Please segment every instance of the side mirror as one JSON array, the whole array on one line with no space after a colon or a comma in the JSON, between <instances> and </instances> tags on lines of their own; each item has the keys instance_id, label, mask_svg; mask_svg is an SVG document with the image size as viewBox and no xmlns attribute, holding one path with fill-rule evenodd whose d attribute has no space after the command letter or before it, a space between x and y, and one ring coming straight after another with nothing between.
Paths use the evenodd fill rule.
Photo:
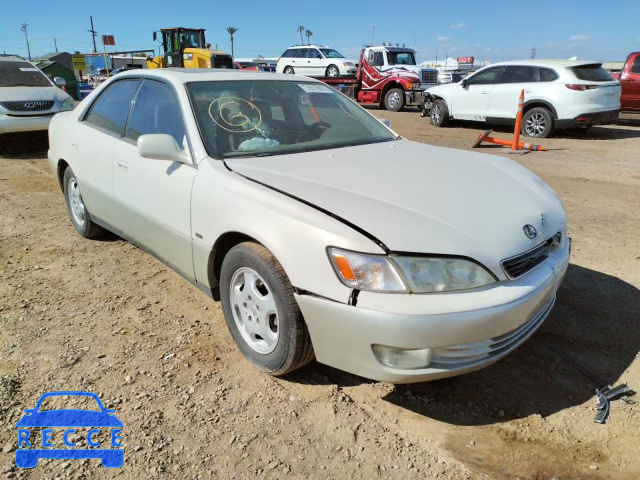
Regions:
<instances>
[{"instance_id":1,"label":"side mirror","mask_svg":"<svg viewBox=\"0 0 640 480\"><path fill-rule=\"evenodd\" d=\"M61 87L66 86L66 80L62 77L54 77L54 82L56 86Z\"/></svg>"},{"instance_id":2,"label":"side mirror","mask_svg":"<svg viewBox=\"0 0 640 480\"><path fill-rule=\"evenodd\" d=\"M165 134L148 134L139 136L137 143L137 147L138 153L141 157L156 160L163 160L187 164L191 164L190 159L186 150L180 148L176 141L171 135Z\"/></svg>"},{"instance_id":3,"label":"side mirror","mask_svg":"<svg viewBox=\"0 0 640 480\"><path fill-rule=\"evenodd\" d=\"M153 33L153 41L157 41L157 33L155 30Z\"/></svg>"},{"instance_id":4,"label":"side mirror","mask_svg":"<svg viewBox=\"0 0 640 480\"><path fill-rule=\"evenodd\" d=\"M377 120L388 128L391 128L391 124L390 120L383 118L381 118Z\"/></svg>"},{"instance_id":5,"label":"side mirror","mask_svg":"<svg viewBox=\"0 0 640 480\"><path fill-rule=\"evenodd\" d=\"M466 88L468 84L467 80L465 79L463 79L460 83L460 85L464 88Z\"/></svg>"}]
</instances>

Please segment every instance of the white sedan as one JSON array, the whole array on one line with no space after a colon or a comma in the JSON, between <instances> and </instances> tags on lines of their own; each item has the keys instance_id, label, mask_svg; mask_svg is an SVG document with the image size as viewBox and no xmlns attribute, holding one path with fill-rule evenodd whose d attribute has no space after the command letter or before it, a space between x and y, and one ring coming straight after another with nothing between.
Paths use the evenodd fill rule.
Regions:
<instances>
[{"instance_id":1,"label":"white sedan","mask_svg":"<svg viewBox=\"0 0 640 480\"><path fill-rule=\"evenodd\" d=\"M54 116L50 130L49 161L65 195L72 224L80 235L89 238L110 230L148 251L216 300L220 298L228 327L241 352L257 367L274 375L290 372L313 359L365 377L397 383L430 380L475 370L498 360L529 338L549 314L568 265L570 242L566 235L566 217L560 201L548 184L518 164L504 158L430 146L403 139L356 104L324 84L308 78L280 74L160 69L120 73L96 90L73 111Z\"/></svg>"}]
</instances>

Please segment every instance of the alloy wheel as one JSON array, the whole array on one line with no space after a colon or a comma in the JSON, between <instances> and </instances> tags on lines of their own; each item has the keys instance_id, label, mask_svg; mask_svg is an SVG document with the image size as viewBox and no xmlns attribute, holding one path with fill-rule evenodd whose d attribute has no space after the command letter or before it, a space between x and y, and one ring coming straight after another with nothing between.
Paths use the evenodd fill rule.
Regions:
<instances>
[{"instance_id":1,"label":"alloy wheel","mask_svg":"<svg viewBox=\"0 0 640 480\"><path fill-rule=\"evenodd\" d=\"M525 123L525 131L527 135L533 137L537 137L541 136L544 132L546 128L547 123L545 118L543 114L539 113L534 113L528 117Z\"/></svg>"},{"instance_id":2,"label":"alloy wheel","mask_svg":"<svg viewBox=\"0 0 640 480\"><path fill-rule=\"evenodd\" d=\"M71 212L75 221L81 226L84 225L85 219L86 211L80 192L79 186L75 178L76 177L70 177L68 184L68 190L69 204L71 208Z\"/></svg>"},{"instance_id":3,"label":"alloy wheel","mask_svg":"<svg viewBox=\"0 0 640 480\"><path fill-rule=\"evenodd\" d=\"M255 351L261 354L269 354L276 348L279 336L279 316L274 294L261 276L254 269L243 267L236 270L231 279L229 293L233 316L236 325L245 342Z\"/></svg>"}]
</instances>

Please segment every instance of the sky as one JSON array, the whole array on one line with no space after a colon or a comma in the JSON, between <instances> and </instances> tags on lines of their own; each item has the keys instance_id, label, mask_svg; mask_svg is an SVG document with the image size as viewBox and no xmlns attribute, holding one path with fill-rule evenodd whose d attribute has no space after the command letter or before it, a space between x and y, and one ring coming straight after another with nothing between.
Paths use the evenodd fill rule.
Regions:
<instances>
[{"instance_id":1,"label":"sky","mask_svg":"<svg viewBox=\"0 0 640 480\"><path fill-rule=\"evenodd\" d=\"M89 19L92 14L97 35L110 34L115 36L117 50L151 49L159 46L152 39L152 32L163 27L181 26L206 29L207 41L225 51L231 51L227 26L238 28L235 38L235 58L279 57L289 45L301 43L297 28L300 24L313 32L311 43L322 43L337 49L346 56L356 58L363 44L389 42L415 47L418 61L470 55L490 62L530 58L532 47L536 48L536 58L569 58L574 56L599 61L623 60L629 52L640 50L640 0L564 0L527 2L495 0L491 2L463 0L449 2L329 1L312 2L283 0L261 1L247 0L239 1L191 0L183 2L164 0L104 0L100 1L50 0L0 0L0 52L13 53L27 57L26 41L20 25L27 23L32 57L55 51L54 37L60 51L89 53L93 48ZM101 39L97 37L98 50L102 50Z\"/></svg>"}]
</instances>

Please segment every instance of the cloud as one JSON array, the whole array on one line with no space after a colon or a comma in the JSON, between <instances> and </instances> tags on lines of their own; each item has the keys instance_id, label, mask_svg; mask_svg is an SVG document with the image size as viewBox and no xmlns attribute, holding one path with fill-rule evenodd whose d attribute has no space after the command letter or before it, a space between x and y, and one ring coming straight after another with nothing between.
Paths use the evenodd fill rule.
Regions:
<instances>
[{"instance_id":1,"label":"cloud","mask_svg":"<svg viewBox=\"0 0 640 480\"><path fill-rule=\"evenodd\" d=\"M590 37L586 35L572 35L574 36L570 36L568 40L571 41L583 41L588 39Z\"/></svg>"},{"instance_id":2,"label":"cloud","mask_svg":"<svg viewBox=\"0 0 640 480\"><path fill-rule=\"evenodd\" d=\"M450 40L450 37L446 36L438 36L437 39L438 42L444 42Z\"/></svg>"},{"instance_id":3,"label":"cloud","mask_svg":"<svg viewBox=\"0 0 640 480\"><path fill-rule=\"evenodd\" d=\"M466 23L462 22L455 24L449 26L449 29L458 30L456 29L461 29L466 27Z\"/></svg>"}]
</instances>

